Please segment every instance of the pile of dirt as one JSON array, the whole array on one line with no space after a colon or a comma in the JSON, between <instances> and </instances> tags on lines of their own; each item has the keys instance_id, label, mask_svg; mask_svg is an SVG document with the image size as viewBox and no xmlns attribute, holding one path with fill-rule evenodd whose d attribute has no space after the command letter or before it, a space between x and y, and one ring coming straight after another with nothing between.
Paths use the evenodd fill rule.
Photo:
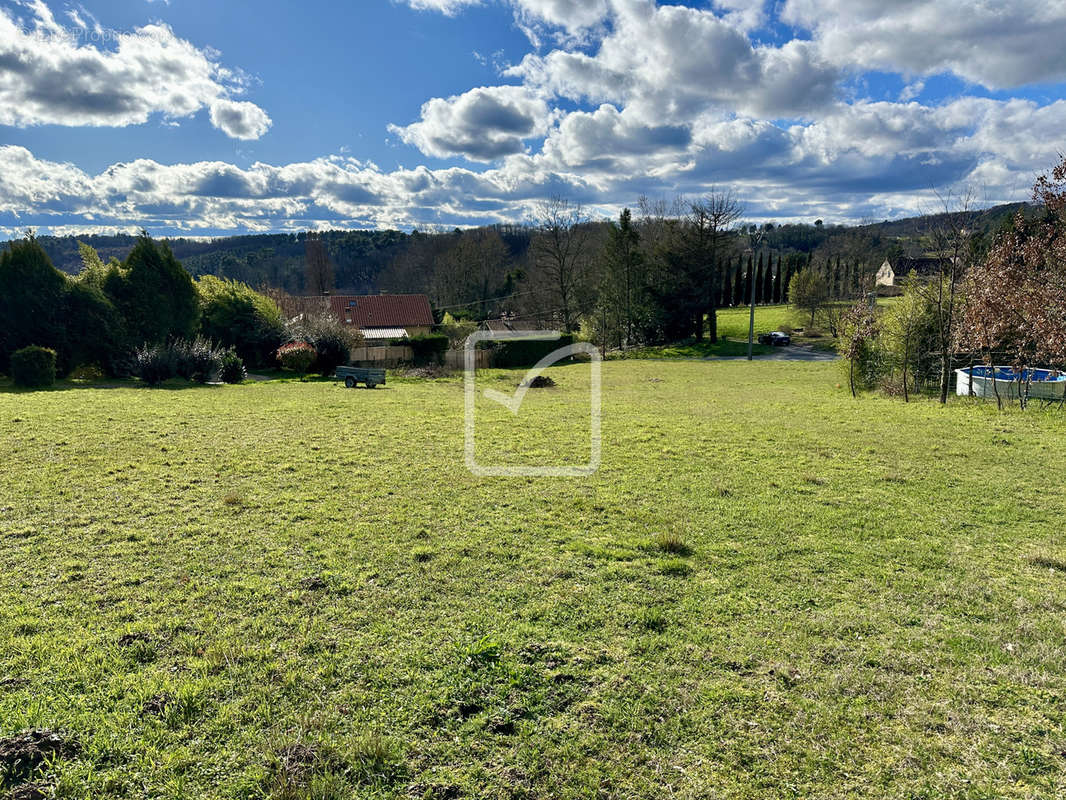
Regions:
<instances>
[{"instance_id":1,"label":"pile of dirt","mask_svg":"<svg viewBox=\"0 0 1066 800\"><path fill-rule=\"evenodd\" d=\"M531 388L549 388L554 387L557 385L553 379L547 376L540 375L522 385Z\"/></svg>"},{"instance_id":2,"label":"pile of dirt","mask_svg":"<svg viewBox=\"0 0 1066 800\"><path fill-rule=\"evenodd\" d=\"M4 800L48 800L50 788L43 785L35 783L31 784L23 784L8 791L4 796Z\"/></svg>"},{"instance_id":3,"label":"pile of dirt","mask_svg":"<svg viewBox=\"0 0 1066 800\"><path fill-rule=\"evenodd\" d=\"M28 784L38 770L48 759L68 757L77 751L76 743L57 732L45 729L31 729L12 737L0 739L0 787L11 788L20 786L21 796L31 797L39 788Z\"/></svg>"},{"instance_id":4,"label":"pile of dirt","mask_svg":"<svg viewBox=\"0 0 1066 800\"><path fill-rule=\"evenodd\" d=\"M155 695L145 701L143 708L144 713L153 716L160 717L165 715L168 708L173 704L174 700L173 696L168 693L164 692Z\"/></svg>"}]
</instances>

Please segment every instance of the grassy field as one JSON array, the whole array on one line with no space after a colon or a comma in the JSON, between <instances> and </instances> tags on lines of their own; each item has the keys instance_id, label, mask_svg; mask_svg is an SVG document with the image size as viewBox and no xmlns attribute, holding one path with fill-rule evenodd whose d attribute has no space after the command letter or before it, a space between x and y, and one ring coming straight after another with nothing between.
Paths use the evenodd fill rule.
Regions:
<instances>
[{"instance_id":1,"label":"grassy field","mask_svg":"<svg viewBox=\"0 0 1066 800\"><path fill-rule=\"evenodd\" d=\"M667 345L645 347L627 351L626 358L696 359L746 357L750 318L750 310L746 307L720 309L717 313L719 341L712 345L707 339ZM787 305L772 306L756 306L755 335L795 325L799 317L796 311ZM753 355L763 355L773 352L773 347L760 345L756 342L753 347ZM832 348L832 340L827 337L823 340ZM809 343L801 337L796 337L797 342Z\"/></svg>"},{"instance_id":2,"label":"grassy field","mask_svg":"<svg viewBox=\"0 0 1066 800\"><path fill-rule=\"evenodd\" d=\"M1057 412L997 413L994 407L849 397L835 364L630 361L604 364L603 466L587 478L475 478L463 466L462 380L396 381L372 393L317 381L153 390L134 386L0 394L0 767L12 797L30 797L29 784L62 798L843 798L1055 798L1066 794L1066 480L1066 415ZM477 456L500 463L573 465L587 457L588 366L553 368L557 388L531 391L518 417L483 399L478 405ZM13 736L31 727L58 731L63 742L46 761L15 764ZM485 384L510 392L522 374L492 371Z\"/></svg>"}]
</instances>

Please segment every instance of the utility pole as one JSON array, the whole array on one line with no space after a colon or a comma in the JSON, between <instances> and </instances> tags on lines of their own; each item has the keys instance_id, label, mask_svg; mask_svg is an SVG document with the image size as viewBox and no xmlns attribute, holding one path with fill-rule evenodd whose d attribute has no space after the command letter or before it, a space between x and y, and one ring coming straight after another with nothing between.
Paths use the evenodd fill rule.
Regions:
<instances>
[{"instance_id":1,"label":"utility pole","mask_svg":"<svg viewBox=\"0 0 1066 800\"><path fill-rule=\"evenodd\" d=\"M749 241L751 256L749 260L751 276L750 316L749 321L748 353L747 360L753 361L754 327L756 298L756 283L754 271L754 254L760 248L765 232L754 223L749 230Z\"/></svg>"},{"instance_id":2,"label":"utility pole","mask_svg":"<svg viewBox=\"0 0 1066 800\"><path fill-rule=\"evenodd\" d=\"M756 299L756 282L752 279L751 284L750 310L749 325L748 350L747 360L752 361L753 357L754 327Z\"/></svg>"}]
</instances>

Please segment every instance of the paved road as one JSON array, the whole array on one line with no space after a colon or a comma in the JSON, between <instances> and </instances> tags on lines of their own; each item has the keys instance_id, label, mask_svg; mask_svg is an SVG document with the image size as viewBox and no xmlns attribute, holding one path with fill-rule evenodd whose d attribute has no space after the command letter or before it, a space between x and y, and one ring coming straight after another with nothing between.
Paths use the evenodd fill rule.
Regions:
<instances>
[{"instance_id":1,"label":"paved road","mask_svg":"<svg viewBox=\"0 0 1066 800\"><path fill-rule=\"evenodd\" d=\"M773 352L763 355L754 355L753 360L790 361L802 361L813 362L834 361L840 357L836 352L817 350L807 346L794 345L774 348ZM746 360L746 355L737 357L710 357L706 360Z\"/></svg>"}]
</instances>

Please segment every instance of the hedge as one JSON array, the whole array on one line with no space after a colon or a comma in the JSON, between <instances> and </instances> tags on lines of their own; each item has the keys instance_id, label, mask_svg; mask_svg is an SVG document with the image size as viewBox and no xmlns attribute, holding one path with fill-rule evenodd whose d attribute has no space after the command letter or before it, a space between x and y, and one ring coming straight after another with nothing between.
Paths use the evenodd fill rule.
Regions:
<instances>
[{"instance_id":1,"label":"hedge","mask_svg":"<svg viewBox=\"0 0 1066 800\"><path fill-rule=\"evenodd\" d=\"M449 348L450 342L448 336L440 334L430 334L421 336L416 336L404 341L406 345L412 348L414 365L421 366L432 364L442 364L444 360L444 355Z\"/></svg>"},{"instance_id":2,"label":"hedge","mask_svg":"<svg viewBox=\"0 0 1066 800\"><path fill-rule=\"evenodd\" d=\"M500 341L496 343L495 356L493 360L493 365L500 368L523 367L533 366L543 358L559 349L574 344L574 338L573 334L565 334L556 340L525 339L509 341Z\"/></svg>"},{"instance_id":3,"label":"hedge","mask_svg":"<svg viewBox=\"0 0 1066 800\"><path fill-rule=\"evenodd\" d=\"M56 352L52 349L36 346L29 346L12 353L10 360L10 366L11 376L16 386L27 388L45 388L53 385L56 378Z\"/></svg>"}]
</instances>

